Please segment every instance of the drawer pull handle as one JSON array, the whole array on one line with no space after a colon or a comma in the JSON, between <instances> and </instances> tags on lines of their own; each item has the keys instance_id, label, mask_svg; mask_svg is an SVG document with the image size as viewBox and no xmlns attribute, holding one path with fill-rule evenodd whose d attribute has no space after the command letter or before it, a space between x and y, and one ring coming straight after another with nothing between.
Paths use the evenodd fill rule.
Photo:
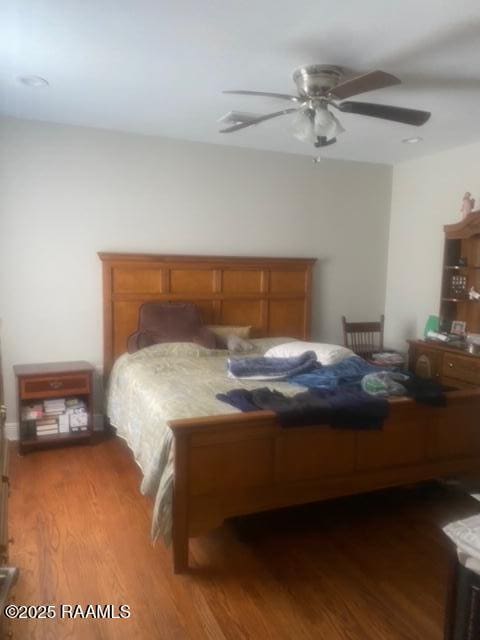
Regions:
<instances>
[{"instance_id":1,"label":"drawer pull handle","mask_svg":"<svg viewBox=\"0 0 480 640\"><path fill-rule=\"evenodd\" d=\"M449 363L449 367L452 368L454 367L454 364L450 362Z\"/></svg>"},{"instance_id":2,"label":"drawer pull handle","mask_svg":"<svg viewBox=\"0 0 480 640\"><path fill-rule=\"evenodd\" d=\"M56 380L54 381L50 381L49 384L50 388L54 389L58 389L62 388L63 384L61 381Z\"/></svg>"}]
</instances>

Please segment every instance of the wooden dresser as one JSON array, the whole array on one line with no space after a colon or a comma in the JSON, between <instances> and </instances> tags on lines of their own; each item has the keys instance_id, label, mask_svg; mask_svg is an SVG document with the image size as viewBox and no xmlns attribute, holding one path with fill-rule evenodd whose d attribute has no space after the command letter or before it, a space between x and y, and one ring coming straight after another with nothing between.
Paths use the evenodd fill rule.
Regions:
<instances>
[{"instance_id":1,"label":"wooden dresser","mask_svg":"<svg viewBox=\"0 0 480 640\"><path fill-rule=\"evenodd\" d=\"M421 377L433 378L446 385L459 388L480 386L480 357L470 354L466 351L436 342L417 340L410 340L409 345L409 369Z\"/></svg>"}]
</instances>

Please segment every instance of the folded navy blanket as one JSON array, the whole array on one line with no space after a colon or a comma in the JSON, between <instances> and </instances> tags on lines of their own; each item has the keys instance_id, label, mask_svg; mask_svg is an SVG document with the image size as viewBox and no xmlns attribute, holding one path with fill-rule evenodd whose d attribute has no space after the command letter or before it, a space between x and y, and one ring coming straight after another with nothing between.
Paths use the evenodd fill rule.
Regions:
<instances>
[{"instance_id":1,"label":"folded navy blanket","mask_svg":"<svg viewBox=\"0 0 480 640\"><path fill-rule=\"evenodd\" d=\"M315 352L311 351L307 351L298 356L283 358L265 357L229 358L227 362L228 373L229 377L238 378L245 378L257 380L282 380L300 374L309 372L321 366L318 362Z\"/></svg>"},{"instance_id":2,"label":"folded navy blanket","mask_svg":"<svg viewBox=\"0 0 480 640\"><path fill-rule=\"evenodd\" d=\"M313 389L288 397L277 391L266 388L260 388L250 391L243 389L237 389L215 396L220 400L244 412L263 410L269 410L275 412L281 426L286 427L312 425L322 426L327 425L336 428L363 430L381 429L389 413L389 404L387 400L372 396L360 390L339 388L335 391L320 389Z\"/></svg>"},{"instance_id":3,"label":"folded navy blanket","mask_svg":"<svg viewBox=\"0 0 480 640\"><path fill-rule=\"evenodd\" d=\"M310 388L333 390L339 387L360 387L361 380L366 375L370 373L382 371L382 368L371 364L358 356L351 356L336 364L330 365L326 365L308 372L304 372L290 376L288 381L297 384Z\"/></svg>"}]
</instances>

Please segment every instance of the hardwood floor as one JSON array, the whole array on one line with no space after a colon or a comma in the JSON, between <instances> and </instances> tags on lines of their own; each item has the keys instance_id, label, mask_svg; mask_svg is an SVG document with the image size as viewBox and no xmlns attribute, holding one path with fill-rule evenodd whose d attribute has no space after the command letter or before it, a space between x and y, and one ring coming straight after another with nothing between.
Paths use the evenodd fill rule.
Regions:
<instances>
[{"instance_id":1,"label":"hardwood floor","mask_svg":"<svg viewBox=\"0 0 480 640\"><path fill-rule=\"evenodd\" d=\"M433 485L384 492L239 519L191 543L192 574L185 576L173 576L170 551L160 543L153 547L149 540L152 502L139 494L140 473L123 443L114 438L95 445L36 452L22 458L12 453L10 519L14 543L10 559L21 571L16 591L16 604L129 604L133 615L127 620L58 620L16 621L12 627L17 640L103 640L112 639L211 640L441 640L449 558L449 546L439 527L445 522L479 512L480 504L457 490Z\"/></svg>"}]
</instances>

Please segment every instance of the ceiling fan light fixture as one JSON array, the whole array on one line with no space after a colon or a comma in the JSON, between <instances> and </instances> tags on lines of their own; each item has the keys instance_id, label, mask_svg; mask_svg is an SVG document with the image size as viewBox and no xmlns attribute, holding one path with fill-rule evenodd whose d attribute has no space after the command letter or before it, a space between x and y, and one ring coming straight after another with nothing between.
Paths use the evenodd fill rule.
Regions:
<instances>
[{"instance_id":1,"label":"ceiling fan light fixture","mask_svg":"<svg viewBox=\"0 0 480 640\"><path fill-rule=\"evenodd\" d=\"M336 143L337 139L335 137L333 138L328 139L324 136L317 136L316 141L315 139L314 145L316 148L320 148L324 147L329 146Z\"/></svg>"},{"instance_id":2,"label":"ceiling fan light fixture","mask_svg":"<svg viewBox=\"0 0 480 640\"><path fill-rule=\"evenodd\" d=\"M314 132L316 137L324 137L328 140L335 138L345 131L345 130L337 118L324 106L320 106L315 109L314 126Z\"/></svg>"},{"instance_id":3,"label":"ceiling fan light fixture","mask_svg":"<svg viewBox=\"0 0 480 640\"><path fill-rule=\"evenodd\" d=\"M292 123L294 136L300 141L312 143L315 141L316 137L314 129L314 111L309 108L302 108L296 113Z\"/></svg>"}]
</instances>

